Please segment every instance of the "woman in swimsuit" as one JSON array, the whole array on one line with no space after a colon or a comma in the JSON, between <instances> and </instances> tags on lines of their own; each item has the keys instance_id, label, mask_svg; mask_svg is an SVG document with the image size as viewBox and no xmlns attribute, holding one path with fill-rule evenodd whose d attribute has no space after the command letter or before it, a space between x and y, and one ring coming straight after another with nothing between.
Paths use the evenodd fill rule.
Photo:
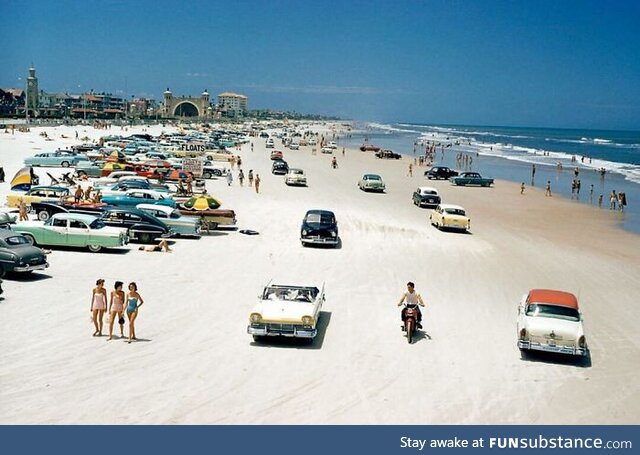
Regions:
<instances>
[{"instance_id":1,"label":"woman in swimsuit","mask_svg":"<svg viewBox=\"0 0 640 455\"><path fill-rule=\"evenodd\" d=\"M117 315L120 327L121 338L124 338L124 303L125 295L122 289L123 285L122 281L116 281L114 287L114 291L112 291L110 296L109 311L110 316L109 319L109 340L113 339L113 326Z\"/></svg>"},{"instance_id":2,"label":"woman in swimsuit","mask_svg":"<svg viewBox=\"0 0 640 455\"><path fill-rule=\"evenodd\" d=\"M137 286L135 282L131 282L128 287L129 291L127 294L127 305L126 310L127 316L129 320L129 336L128 343L131 343L131 341L136 339L135 332L135 321L137 317L138 313L138 309L142 306L144 302L141 296L137 291Z\"/></svg>"},{"instance_id":3,"label":"woman in swimsuit","mask_svg":"<svg viewBox=\"0 0 640 455\"><path fill-rule=\"evenodd\" d=\"M91 305L90 310L92 314L92 318L95 328L94 336L102 336L103 320L104 314L107 309L106 301L107 297L106 289L104 289L104 280L99 278L96 282L96 287L92 290Z\"/></svg>"}]
</instances>

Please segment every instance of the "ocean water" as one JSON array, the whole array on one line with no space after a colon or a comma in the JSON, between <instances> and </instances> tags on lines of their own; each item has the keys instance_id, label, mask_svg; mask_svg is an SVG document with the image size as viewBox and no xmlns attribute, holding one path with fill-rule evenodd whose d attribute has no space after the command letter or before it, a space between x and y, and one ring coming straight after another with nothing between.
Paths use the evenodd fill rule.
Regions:
<instances>
[{"instance_id":1,"label":"ocean water","mask_svg":"<svg viewBox=\"0 0 640 455\"><path fill-rule=\"evenodd\" d=\"M625 229L640 233L640 131L579 130L540 128L465 126L449 125L358 123L350 137L341 138L342 144L357 147L365 141L413 157L424 153L426 140L439 144L435 163L457 168L455 157L460 152L473 156L470 170L478 171L487 176L542 187L550 180L553 193L571 198L577 203L591 204L598 210L598 198L602 193L604 201L601 210L608 210L610 190L626 193L628 204L624 213L610 211L610 216ZM581 183L580 195L572 197L571 184L577 166ZM532 164L536 165L535 180L531 180ZM600 169L606 170L603 177Z\"/></svg>"}]
</instances>

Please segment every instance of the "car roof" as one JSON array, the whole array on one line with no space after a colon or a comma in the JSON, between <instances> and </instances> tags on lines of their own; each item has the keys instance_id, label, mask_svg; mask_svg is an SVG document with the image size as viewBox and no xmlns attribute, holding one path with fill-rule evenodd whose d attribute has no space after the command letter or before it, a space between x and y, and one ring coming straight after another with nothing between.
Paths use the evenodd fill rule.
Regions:
<instances>
[{"instance_id":1,"label":"car roof","mask_svg":"<svg viewBox=\"0 0 640 455\"><path fill-rule=\"evenodd\" d=\"M305 172L302 169L298 168L289 168L289 172L296 171Z\"/></svg>"},{"instance_id":2,"label":"car roof","mask_svg":"<svg viewBox=\"0 0 640 455\"><path fill-rule=\"evenodd\" d=\"M172 213L175 209L171 207L157 204L137 204L136 207L138 209L145 210L143 209L155 210L164 212L168 214Z\"/></svg>"},{"instance_id":3,"label":"car roof","mask_svg":"<svg viewBox=\"0 0 640 455\"><path fill-rule=\"evenodd\" d=\"M569 292L545 289L533 289L529 291L527 302L532 303L545 303L569 307L578 309L578 302L576 296Z\"/></svg>"},{"instance_id":4,"label":"car roof","mask_svg":"<svg viewBox=\"0 0 640 455\"><path fill-rule=\"evenodd\" d=\"M449 204L440 204L440 207L444 209L452 209L461 210L465 211L466 210L462 207L457 205Z\"/></svg>"},{"instance_id":5,"label":"car roof","mask_svg":"<svg viewBox=\"0 0 640 455\"><path fill-rule=\"evenodd\" d=\"M313 209L307 211L306 215L312 214L327 215L334 216L335 218L335 214L331 211L319 209Z\"/></svg>"},{"instance_id":6,"label":"car roof","mask_svg":"<svg viewBox=\"0 0 640 455\"><path fill-rule=\"evenodd\" d=\"M377 174L372 174L368 173L363 175L363 178L373 177L374 178L382 179L382 177L381 176Z\"/></svg>"},{"instance_id":7,"label":"car roof","mask_svg":"<svg viewBox=\"0 0 640 455\"><path fill-rule=\"evenodd\" d=\"M34 186L29 190L39 190L46 189L63 190L67 190L70 188L62 186L40 185L37 185L39 186Z\"/></svg>"},{"instance_id":8,"label":"car roof","mask_svg":"<svg viewBox=\"0 0 640 455\"><path fill-rule=\"evenodd\" d=\"M56 213L51 217L56 219L77 220L82 221L89 224L96 220L99 217L87 214L69 213Z\"/></svg>"}]
</instances>

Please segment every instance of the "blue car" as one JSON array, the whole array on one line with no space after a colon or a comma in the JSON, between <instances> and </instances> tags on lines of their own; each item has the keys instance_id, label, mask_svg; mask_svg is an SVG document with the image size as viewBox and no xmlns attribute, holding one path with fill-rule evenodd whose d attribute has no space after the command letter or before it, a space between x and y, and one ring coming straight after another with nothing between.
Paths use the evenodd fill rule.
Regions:
<instances>
[{"instance_id":1,"label":"blue car","mask_svg":"<svg viewBox=\"0 0 640 455\"><path fill-rule=\"evenodd\" d=\"M134 207L140 204L156 204L176 208L176 201L161 193L156 191L141 189L132 189L122 193L104 195L101 202L118 207Z\"/></svg>"},{"instance_id":2,"label":"blue car","mask_svg":"<svg viewBox=\"0 0 640 455\"><path fill-rule=\"evenodd\" d=\"M26 158L24 161L25 166L57 167L64 167L75 166L82 159L86 159L85 157L65 151L57 151L53 152L46 152L37 154L34 156Z\"/></svg>"}]
</instances>

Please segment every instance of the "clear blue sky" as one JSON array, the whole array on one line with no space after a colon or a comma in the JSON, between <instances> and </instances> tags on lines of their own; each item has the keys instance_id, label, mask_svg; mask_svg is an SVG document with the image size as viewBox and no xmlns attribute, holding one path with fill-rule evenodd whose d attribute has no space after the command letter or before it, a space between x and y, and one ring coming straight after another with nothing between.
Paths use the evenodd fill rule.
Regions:
<instances>
[{"instance_id":1,"label":"clear blue sky","mask_svg":"<svg viewBox=\"0 0 640 455\"><path fill-rule=\"evenodd\" d=\"M223 91L238 91L249 96L250 108L269 108L328 114L363 120L439 123L627 129L640 129L640 1L580 1L558 0L515 1L312 1L302 0L280 1L80 1L2 0L0 87L18 86L32 61L37 70L42 90L78 92L92 89L130 95L152 95L158 100L167 86L176 94L199 94L205 87L213 94Z\"/></svg>"}]
</instances>

